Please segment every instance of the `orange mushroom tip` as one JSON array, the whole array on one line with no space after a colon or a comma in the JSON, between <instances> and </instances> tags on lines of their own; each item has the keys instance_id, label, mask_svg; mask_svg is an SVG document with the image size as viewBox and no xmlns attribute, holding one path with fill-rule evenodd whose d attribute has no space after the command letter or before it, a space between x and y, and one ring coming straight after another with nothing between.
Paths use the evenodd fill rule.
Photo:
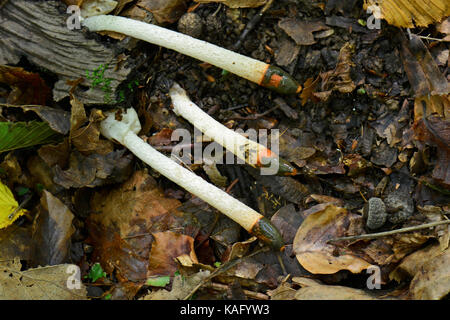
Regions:
<instances>
[{"instance_id":1,"label":"orange mushroom tip","mask_svg":"<svg viewBox=\"0 0 450 320\"><path fill-rule=\"evenodd\" d=\"M271 65L267 65L267 67L261 81L260 80L260 85L275 91L282 94L297 94L301 92L302 86L291 76L283 70L275 66Z\"/></svg>"},{"instance_id":2,"label":"orange mushroom tip","mask_svg":"<svg viewBox=\"0 0 450 320\"><path fill-rule=\"evenodd\" d=\"M265 243L275 251L284 251L284 242L280 233L267 218L263 217L256 221L249 232Z\"/></svg>"},{"instance_id":3,"label":"orange mushroom tip","mask_svg":"<svg viewBox=\"0 0 450 320\"><path fill-rule=\"evenodd\" d=\"M275 153L268 149L266 149L259 152L257 159L257 163L256 163L258 167L268 167L273 165L272 161L277 161L278 168L277 175L286 176L292 176L297 175L298 171L287 161L281 158Z\"/></svg>"}]
</instances>

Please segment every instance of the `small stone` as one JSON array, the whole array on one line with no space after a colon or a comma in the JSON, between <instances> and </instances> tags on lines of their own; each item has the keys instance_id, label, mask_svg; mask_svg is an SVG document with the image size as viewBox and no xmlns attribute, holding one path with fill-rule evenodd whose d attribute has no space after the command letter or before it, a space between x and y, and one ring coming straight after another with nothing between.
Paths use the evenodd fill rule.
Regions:
<instances>
[{"instance_id":1,"label":"small stone","mask_svg":"<svg viewBox=\"0 0 450 320\"><path fill-rule=\"evenodd\" d=\"M366 220L366 225L368 228L373 230L381 227L385 224L387 217L386 208L384 202L380 198L372 197L368 201L364 207L363 212L363 216Z\"/></svg>"},{"instance_id":2,"label":"small stone","mask_svg":"<svg viewBox=\"0 0 450 320\"><path fill-rule=\"evenodd\" d=\"M191 12L192 13L187 13L185 14L179 19L178 24L178 30L182 33L186 34L195 38L199 38L201 36L203 29L203 22L199 15L195 13Z\"/></svg>"}]
</instances>

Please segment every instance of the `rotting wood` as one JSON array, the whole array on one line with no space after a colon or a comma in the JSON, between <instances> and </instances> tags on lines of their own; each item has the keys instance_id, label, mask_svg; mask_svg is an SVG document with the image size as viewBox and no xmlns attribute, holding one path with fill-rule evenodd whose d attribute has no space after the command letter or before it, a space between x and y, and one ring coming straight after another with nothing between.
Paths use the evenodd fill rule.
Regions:
<instances>
[{"instance_id":1,"label":"rotting wood","mask_svg":"<svg viewBox=\"0 0 450 320\"><path fill-rule=\"evenodd\" d=\"M55 101L59 101L68 96L71 86L66 83L67 80L74 80L82 77L86 78L86 70L91 72L103 64L109 64L104 77L112 79L110 86L111 90L111 97L115 98L115 92L119 84L126 79L131 70L120 64L113 47L108 47L92 39L87 39L84 33L80 30L68 30L66 23L69 14L65 14L66 6L59 1L34 1L19 0L6 2L0 12L0 64L17 65L23 56L32 64L40 68L46 69L58 77L53 89L53 97ZM90 88L91 80L87 79L83 82L86 92L80 88L75 89L75 94L79 100L86 104L103 104L107 102L104 98L104 92L99 88Z\"/></svg>"}]
</instances>

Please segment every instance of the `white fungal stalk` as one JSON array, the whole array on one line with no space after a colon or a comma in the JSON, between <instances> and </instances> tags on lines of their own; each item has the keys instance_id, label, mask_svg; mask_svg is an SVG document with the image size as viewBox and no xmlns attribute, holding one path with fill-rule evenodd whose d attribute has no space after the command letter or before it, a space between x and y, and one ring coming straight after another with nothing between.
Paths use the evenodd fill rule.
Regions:
<instances>
[{"instance_id":1,"label":"white fungal stalk","mask_svg":"<svg viewBox=\"0 0 450 320\"><path fill-rule=\"evenodd\" d=\"M207 136L222 146L242 160L251 165L260 167L265 166L271 166L269 172L272 174L277 173L285 175L295 175L297 172L289 163L280 158L277 154L255 141L248 139L239 133L229 129L214 119L202 110L193 102L188 97L185 90L175 82L169 92L173 106L173 110L177 115L181 116L187 120Z\"/></svg>"},{"instance_id":2,"label":"white fungal stalk","mask_svg":"<svg viewBox=\"0 0 450 320\"><path fill-rule=\"evenodd\" d=\"M135 109L131 108L124 113L107 112L107 118L101 122L101 133L106 137L117 141L126 147L139 158L164 176L211 205L230 218L238 223L248 231L254 234L274 248L279 249L282 247L282 242L281 237L276 229L260 214L215 186L207 182L187 169L183 167L154 149L140 138L137 135L141 128Z\"/></svg>"},{"instance_id":3,"label":"white fungal stalk","mask_svg":"<svg viewBox=\"0 0 450 320\"><path fill-rule=\"evenodd\" d=\"M267 64L198 39L164 28L158 26L119 16L100 15L82 20L83 25L89 28L90 31L101 31L105 30L119 32L133 37L142 40L177 51L202 61L209 62L219 67L228 71L239 75L251 81L258 83L261 81L261 75L264 74ZM209 61L214 60L214 62Z\"/></svg>"},{"instance_id":4,"label":"white fungal stalk","mask_svg":"<svg viewBox=\"0 0 450 320\"><path fill-rule=\"evenodd\" d=\"M266 147L252 140L248 139L242 135L224 126L199 108L196 104L191 101L187 95L185 90L176 83L175 82L169 92L173 105L173 110L177 115L181 116L187 120L207 136L216 142L220 144L239 158L249 164L254 165L257 163L257 155L261 152L267 151Z\"/></svg>"},{"instance_id":5,"label":"white fungal stalk","mask_svg":"<svg viewBox=\"0 0 450 320\"><path fill-rule=\"evenodd\" d=\"M171 49L202 61L207 62L258 84L272 89L282 93L291 94L300 92L302 88L298 83L285 72L278 68L257 60L234 52L204 41L162 27L123 17L106 15L100 15L82 19L81 23L91 31L112 31L124 34L144 41Z\"/></svg>"}]
</instances>

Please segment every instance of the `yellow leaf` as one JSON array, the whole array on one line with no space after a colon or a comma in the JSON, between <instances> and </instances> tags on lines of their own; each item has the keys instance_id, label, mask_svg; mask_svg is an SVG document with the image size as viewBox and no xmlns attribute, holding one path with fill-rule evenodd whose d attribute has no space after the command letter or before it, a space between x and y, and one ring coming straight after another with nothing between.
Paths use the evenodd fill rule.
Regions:
<instances>
[{"instance_id":1,"label":"yellow leaf","mask_svg":"<svg viewBox=\"0 0 450 320\"><path fill-rule=\"evenodd\" d=\"M0 182L0 229L7 227L13 223L17 218L21 216L27 212L25 209L21 209L17 210L19 206L13 195L11 191L7 186Z\"/></svg>"},{"instance_id":2,"label":"yellow leaf","mask_svg":"<svg viewBox=\"0 0 450 320\"><path fill-rule=\"evenodd\" d=\"M370 8L373 12L376 18L382 17L390 24L399 27L406 27L411 28L423 26L423 27L435 22L439 22L450 14L450 5L448 0L429 0L425 1L421 0L385 0L381 1L377 0L365 0L364 7L365 9Z\"/></svg>"}]
</instances>

